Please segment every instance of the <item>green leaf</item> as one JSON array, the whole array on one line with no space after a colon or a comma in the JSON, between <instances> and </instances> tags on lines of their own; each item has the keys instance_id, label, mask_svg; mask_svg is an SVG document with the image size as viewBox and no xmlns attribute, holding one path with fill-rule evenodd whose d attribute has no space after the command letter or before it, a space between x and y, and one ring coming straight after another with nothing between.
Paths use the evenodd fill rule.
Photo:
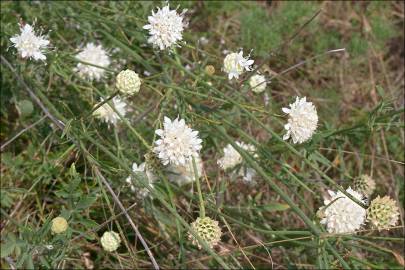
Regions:
<instances>
[{"instance_id":1,"label":"green leaf","mask_svg":"<svg viewBox=\"0 0 405 270\"><path fill-rule=\"evenodd\" d=\"M85 209L90 207L97 199L97 197L93 196L86 196L79 201L76 206L77 209Z\"/></svg>"},{"instance_id":2,"label":"green leaf","mask_svg":"<svg viewBox=\"0 0 405 270\"><path fill-rule=\"evenodd\" d=\"M22 100L17 103L17 109L19 113L19 115L23 118L27 117L31 115L34 109L34 107L31 101L29 100Z\"/></svg>"},{"instance_id":3,"label":"green leaf","mask_svg":"<svg viewBox=\"0 0 405 270\"><path fill-rule=\"evenodd\" d=\"M284 211L290 208L291 207L287 204L277 203L271 203L269 204L258 206L258 208L263 210L266 211L271 212L280 211Z\"/></svg>"},{"instance_id":4,"label":"green leaf","mask_svg":"<svg viewBox=\"0 0 405 270\"><path fill-rule=\"evenodd\" d=\"M92 229L99 226L100 225L96 222L90 219L82 219L78 222L84 225L87 229Z\"/></svg>"},{"instance_id":5,"label":"green leaf","mask_svg":"<svg viewBox=\"0 0 405 270\"><path fill-rule=\"evenodd\" d=\"M15 245L15 241L12 241L10 240L3 244L1 244L1 248L0 252L1 256L0 257L3 258L8 256L14 251Z\"/></svg>"},{"instance_id":6,"label":"green leaf","mask_svg":"<svg viewBox=\"0 0 405 270\"><path fill-rule=\"evenodd\" d=\"M35 269L32 256L28 256L25 264L26 265L26 269Z\"/></svg>"},{"instance_id":7,"label":"green leaf","mask_svg":"<svg viewBox=\"0 0 405 270\"><path fill-rule=\"evenodd\" d=\"M70 120L66 122L65 126L62 133L61 138L63 138L70 132L73 120L74 119L70 119ZM73 169L75 170L74 166ZM73 162L72 166L74 164Z\"/></svg>"}]
</instances>

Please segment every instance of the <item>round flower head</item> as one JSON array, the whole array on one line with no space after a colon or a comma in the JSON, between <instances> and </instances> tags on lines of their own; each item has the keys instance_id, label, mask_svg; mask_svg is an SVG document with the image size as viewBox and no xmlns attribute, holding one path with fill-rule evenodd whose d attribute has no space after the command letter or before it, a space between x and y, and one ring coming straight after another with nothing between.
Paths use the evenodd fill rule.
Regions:
<instances>
[{"instance_id":1,"label":"round flower head","mask_svg":"<svg viewBox=\"0 0 405 270\"><path fill-rule=\"evenodd\" d=\"M184 119L178 120L178 118L172 121L168 117L164 117L164 129L159 129L154 132L161 138L155 142L154 152L157 154L163 165L171 164L176 165L181 165L185 166L189 164L192 156L197 157L199 151L202 147L202 140L198 136L198 131L194 131L186 125Z\"/></svg>"},{"instance_id":2,"label":"round flower head","mask_svg":"<svg viewBox=\"0 0 405 270\"><path fill-rule=\"evenodd\" d=\"M215 71L215 67L212 65L207 65L205 68L205 72L209 75L211 76L214 75Z\"/></svg>"},{"instance_id":3,"label":"round flower head","mask_svg":"<svg viewBox=\"0 0 405 270\"><path fill-rule=\"evenodd\" d=\"M117 250L120 245L121 240L119 234L113 231L106 231L101 238L101 244L105 251L112 252L116 250Z\"/></svg>"},{"instance_id":4,"label":"round flower head","mask_svg":"<svg viewBox=\"0 0 405 270\"><path fill-rule=\"evenodd\" d=\"M316 109L312 102L307 102L306 97L302 98L297 97L295 102L289 105L291 108L282 108L283 112L289 115L288 123L284 127L288 132L283 136L283 140L287 140L291 137L294 143L302 143L310 139L314 133L317 127L318 117Z\"/></svg>"},{"instance_id":5,"label":"round flower head","mask_svg":"<svg viewBox=\"0 0 405 270\"><path fill-rule=\"evenodd\" d=\"M375 181L369 176L367 175L362 175L354 180L354 190L355 190L363 194L368 197L371 196L374 191L376 187Z\"/></svg>"},{"instance_id":6,"label":"round flower head","mask_svg":"<svg viewBox=\"0 0 405 270\"><path fill-rule=\"evenodd\" d=\"M133 173L138 175L142 177L147 180L150 187L153 188L153 183L157 178L149 168L148 169L145 162L139 165L139 166L135 163L132 164L132 169ZM133 184L131 175L126 178L126 182L130 185L132 192L136 192L136 196L140 199L146 198L149 194L150 192L148 188L144 187L137 187Z\"/></svg>"},{"instance_id":7,"label":"round flower head","mask_svg":"<svg viewBox=\"0 0 405 270\"><path fill-rule=\"evenodd\" d=\"M367 218L368 222L370 222L373 227L379 229L377 230L385 229L390 227L395 226L398 221L399 217L399 210L394 200L393 200L388 196L381 197L379 196L372 201L367 211Z\"/></svg>"},{"instance_id":8,"label":"round flower head","mask_svg":"<svg viewBox=\"0 0 405 270\"><path fill-rule=\"evenodd\" d=\"M145 25L143 28L148 30L150 36L147 43L151 43L154 47L158 47L160 50L164 50L174 45L179 45L176 43L182 39L182 33L186 23L183 23L183 16L186 11L185 9L181 14L178 14L176 10L170 10L169 4L161 9L159 7L156 13L152 10L152 16L148 16L148 20L149 24Z\"/></svg>"},{"instance_id":9,"label":"round flower head","mask_svg":"<svg viewBox=\"0 0 405 270\"><path fill-rule=\"evenodd\" d=\"M109 125L111 124L115 126L120 118L118 114L114 111L108 103L105 103L102 105L93 112L94 116L104 121ZM112 104L118 112L120 115L124 116L126 113L126 107L128 105L117 96L112 99ZM104 100L102 97L100 100L102 103Z\"/></svg>"},{"instance_id":10,"label":"round flower head","mask_svg":"<svg viewBox=\"0 0 405 270\"><path fill-rule=\"evenodd\" d=\"M25 26L20 26L21 34L13 36L10 40L13 44L22 58L28 58L36 60L34 61L41 60L46 60L46 56L44 55L44 51L48 46L50 42L44 36L40 35L36 35L34 30L32 26L28 24L23 25Z\"/></svg>"},{"instance_id":11,"label":"round flower head","mask_svg":"<svg viewBox=\"0 0 405 270\"><path fill-rule=\"evenodd\" d=\"M66 231L68 227L68 224L65 218L58 216L60 217L57 217L52 220L52 224L51 228L52 232L58 234L62 233Z\"/></svg>"},{"instance_id":12,"label":"round flower head","mask_svg":"<svg viewBox=\"0 0 405 270\"><path fill-rule=\"evenodd\" d=\"M238 79L240 74L241 75L244 71L245 70L249 71L251 70L250 66L254 63L254 60L249 59L250 55L245 58L243 56L243 51L238 52L240 53L231 53L226 56L224 60L224 71L229 74L228 75L228 79L230 80L234 78Z\"/></svg>"},{"instance_id":13,"label":"round flower head","mask_svg":"<svg viewBox=\"0 0 405 270\"><path fill-rule=\"evenodd\" d=\"M255 183L254 178L256 176L256 172L253 168L245 167L243 165L238 172L238 175L242 177L242 180L246 183L250 184L254 184Z\"/></svg>"},{"instance_id":14,"label":"round flower head","mask_svg":"<svg viewBox=\"0 0 405 270\"><path fill-rule=\"evenodd\" d=\"M254 75L250 78L249 83L251 87L253 92L260 93L264 91L267 85L265 76L259 74L255 74L257 75Z\"/></svg>"},{"instance_id":15,"label":"round flower head","mask_svg":"<svg viewBox=\"0 0 405 270\"><path fill-rule=\"evenodd\" d=\"M325 224L329 233L350 233L354 232L359 229L363 224L365 222L366 210L348 197L343 193L341 191L335 192L329 190L328 192L331 197L330 199L325 199L324 202L325 206L320 209L317 215L322 217L321 224ZM358 200L364 202L363 198L361 194L349 188L345 191Z\"/></svg>"},{"instance_id":16,"label":"round flower head","mask_svg":"<svg viewBox=\"0 0 405 270\"><path fill-rule=\"evenodd\" d=\"M97 46L92 43L88 43L85 47L80 53L76 55L76 59L93 65L89 65L84 63L78 63L74 70L78 73L80 77L85 78L91 81L94 80L98 81L105 76L105 70L102 68L107 68L110 64L110 59L106 51L102 47L101 45L97 45Z\"/></svg>"},{"instance_id":17,"label":"round flower head","mask_svg":"<svg viewBox=\"0 0 405 270\"><path fill-rule=\"evenodd\" d=\"M212 218L206 217L202 218L198 217L191 225L192 228L198 235L200 237L207 242L208 246L212 248L218 244L220 240L221 236L222 233L217 221L210 219ZM193 244L198 246L199 250L202 247L197 239L190 233L189 234L189 239L192 240Z\"/></svg>"},{"instance_id":18,"label":"round flower head","mask_svg":"<svg viewBox=\"0 0 405 270\"><path fill-rule=\"evenodd\" d=\"M117 88L122 94L127 95L132 95L138 92L139 92L141 83L140 79L137 73L131 70L124 70L119 73L116 78L116 86Z\"/></svg>"},{"instance_id":19,"label":"round flower head","mask_svg":"<svg viewBox=\"0 0 405 270\"><path fill-rule=\"evenodd\" d=\"M169 180L178 184L179 186L193 182L196 181L193 167L192 160L190 160L189 164L183 165L169 165L168 170L168 176ZM199 156L195 158L195 161L197 169L197 174L199 178L202 174L203 168L203 164L201 159Z\"/></svg>"},{"instance_id":20,"label":"round flower head","mask_svg":"<svg viewBox=\"0 0 405 270\"><path fill-rule=\"evenodd\" d=\"M242 157L236 149L230 144L228 144L224 149L224 156L216 162L223 170L226 170L234 167L242 163L243 160ZM254 146L250 144L245 144L244 142L240 142L236 141L235 143L241 148L248 152L252 153L256 150Z\"/></svg>"}]
</instances>

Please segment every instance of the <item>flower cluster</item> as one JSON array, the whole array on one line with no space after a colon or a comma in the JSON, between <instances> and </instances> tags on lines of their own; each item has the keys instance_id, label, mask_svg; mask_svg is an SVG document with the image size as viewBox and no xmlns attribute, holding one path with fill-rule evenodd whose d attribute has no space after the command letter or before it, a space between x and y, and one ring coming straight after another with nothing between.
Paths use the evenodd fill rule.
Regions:
<instances>
[{"instance_id":1,"label":"flower cluster","mask_svg":"<svg viewBox=\"0 0 405 270\"><path fill-rule=\"evenodd\" d=\"M52 224L51 229L53 233L58 234L62 233L66 231L68 227L68 224L66 219L60 216L58 216L52 220Z\"/></svg>"},{"instance_id":2,"label":"flower cluster","mask_svg":"<svg viewBox=\"0 0 405 270\"><path fill-rule=\"evenodd\" d=\"M222 234L221 229L218 224L218 221L212 219L208 217L198 217L191 225L192 229L198 234L198 236L207 242L208 246L212 248L212 247L216 246L219 242ZM200 250L202 246L198 240L193 234L189 233L189 239L192 240L193 244L198 246Z\"/></svg>"},{"instance_id":3,"label":"flower cluster","mask_svg":"<svg viewBox=\"0 0 405 270\"><path fill-rule=\"evenodd\" d=\"M367 206L375 189L375 181L366 174L354 180L353 189L349 187L345 192L328 190L329 196L319 210L318 215L329 233L355 233L367 222L379 230L393 227L399 220L399 211L396 202L387 196L374 198L366 210L362 204ZM203 142L197 130L193 130L184 120L178 117L173 120L165 116L162 128L154 131L157 136L152 150L154 159L170 181L176 183L180 186L197 181L200 201L202 196L198 179L203 175L203 161L200 152ZM179 45L183 39L183 32L186 27L184 20L185 11L178 13L167 5L152 11L152 15L148 17L148 23L142 27L149 33L147 42L160 51L167 50ZM126 69L118 73L114 82L119 94L105 98L101 97L100 102L94 106L93 116L107 123L108 127L116 127L120 119L126 115L129 97L140 91L141 79L135 71ZM284 142L291 139L294 144L301 144L307 142L313 137L318 125L318 115L316 107L304 97L296 97L296 101L281 109L288 117L288 122L284 125L285 133L283 137ZM77 66L72 70L82 79L99 82L106 78L106 70L115 72L111 66L110 52L97 42L89 42L76 53ZM10 38L12 45L17 51L21 58L46 61L45 53L51 43L45 36L38 34L30 24L20 25L20 33ZM145 180L150 188L158 188L158 176L160 171L147 159L143 164L132 163L132 174L124 180L139 199L145 199L151 191L137 183L138 176ZM229 143L223 150L224 155L216 162L223 173L235 174L246 182L253 183L257 171L245 165L242 155ZM205 216L204 204L200 203L201 216L191 223L192 230L212 248L219 243L222 233L217 221ZM250 55L244 56L242 48L238 53L224 50L223 71L227 74L228 80L237 79L247 71L252 71L253 60ZM117 250L121 242L120 235L113 231L106 231L100 239L102 247L109 252ZM259 74L253 74L248 81L251 91L258 93L265 92L267 85L266 76ZM68 228L68 222L62 217L57 217L52 220L51 230L55 234L64 233ZM235 141L237 147L249 153L254 159L258 159L255 146L243 142ZM206 65L202 78L213 77L216 72L214 65ZM201 242L189 231L189 239L201 249ZM197 64L184 67L190 72L196 70ZM152 71L145 70L143 74L150 76ZM201 38L200 42L205 45L209 42ZM351 197L359 202L353 201Z\"/></svg>"},{"instance_id":4,"label":"flower cluster","mask_svg":"<svg viewBox=\"0 0 405 270\"><path fill-rule=\"evenodd\" d=\"M267 84L265 76L259 74L255 74L250 78L249 83L251 87L253 92L259 93L263 92L266 88Z\"/></svg>"},{"instance_id":5,"label":"flower cluster","mask_svg":"<svg viewBox=\"0 0 405 270\"><path fill-rule=\"evenodd\" d=\"M154 188L153 184L156 180L157 178L155 174L150 170L149 165L148 167L145 161L138 166L137 163L133 163L132 166L132 172L140 177L143 177L147 182L151 188ZM135 185L131 176L128 176L125 181L129 184L130 187L133 192L136 192L136 196L141 199L142 199L148 196L150 192L148 188L144 187L136 187L140 185Z\"/></svg>"},{"instance_id":6,"label":"flower cluster","mask_svg":"<svg viewBox=\"0 0 405 270\"><path fill-rule=\"evenodd\" d=\"M93 113L94 116L101 119L107 123L107 124L111 124L115 126L120 118L120 116L118 115L124 116L126 113L126 108L127 104L119 97L115 96L112 100L112 105L108 104L108 102L104 102L103 98L100 99L100 103L95 105L97 108ZM114 107L117 112L115 112L113 108L110 106L114 106ZM102 103L101 107L99 105ZM118 112L119 114L116 113Z\"/></svg>"},{"instance_id":7,"label":"flower cluster","mask_svg":"<svg viewBox=\"0 0 405 270\"><path fill-rule=\"evenodd\" d=\"M76 55L76 59L80 61L76 66L75 71L78 72L79 76L83 78L86 78L91 81L94 80L98 81L105 76L105 70L110 64L110 58L106 51L105 51L101 45L96 45L92 43L88 43L81 52Z\"/></svg>"},{"instance_id":8,"label":"flower cluster","mask_svg":"<svg viewBox=\"0 0 405 270\"><path fill-rule=\"evenodd\" d=\"M370 197L373 193L376 187L375 181L369 176L367 175L362 175L354 180L354 190L355 190L363 194L367 197Z\"/></svg>"},{"instance_id":9,"label":"flower cluster","mask_svg":"<svg viewBox=\"0 0 405 270\"><path fill-rule=\"evenodd\" d=\"M127 95L132 95L138 92L139 92L141 83L140 79L137 73L131 70L124 70L119 73L116 78L116 86L117 88L122 94Z\"/></svg>"},{"instance_id":10,"label":"flower cluster","mask_svg":"<svg viewBox=\"0 0 405 270\"><path fill-rule=\"evenodd\" d=\"M177 165L171 164L168 166L167 173L169 180L179 185L180 186L196 181L195 174L192 162L188 163L190 164L184 165ZM197 173L198 177L201 177L203 170L203 163L199 155L195 159L195 161L197 169Z\"/></svg>"},{"instance_id":11,"label":"flower cluster","mask_svg":"<svg viewBox=\"0 0 405 270\"><path fill-rule=\"evenodd\" d=\"M163 165L168 165L168 164L188 166L192 156L197 157L199 152L202 147L202 140L198 136L198 131L194 131L186 125L184 119L176 119L172 121L166 116L163 124L164 128L156 130L155 133L161 138L156 141L154 151L161 160Z\"/></svg>"},{"instance_id":12,"label":"flower cluster","mask_svg":"<svg viewBox=\"0 0 405 270\"><path fill-rule=\"evenodd\" d=\"M227 170L232 169L239 165L243 164L243 158L235 148L229 143L223 150L225 155L216 162L223 170ZM242 177L243 181L249 183L253 183L253 178L256 174L256 171L253 169L245 166L241 166L237 171L237 175ZM236 141L235 144L239 147L251 154L257 159L257 155L255 153L256 149L253 145L242 142Z\"/></svg>"},{"instance_id":13,"label":"flower cluster","mask_svg":"<svg viewBox=\"0 0 405 270\"><path fill-rule=\"evenodd\" d=\"M283 137L284 140L288 140L291 136L294 144L298 143L302 143L308 141L312 136L317 128L318 118L317 112L315 106L310 102L306 102L306 97L302 98L296 97L296 101L292 104L289 104L290 108L282 108L283 112L289 115L288 123L283 127L288 131Z\"/></svg>"},{"instance_id":14,"label":"flower cluster","mask_svg":"<svg viewBox=\"0 0 405 270\"><path fill-rule=\"evenodd\" d=\"M121 241L119 234L113 231L105 231L103 235L100 240L101 244L105 251L112 252L116 250L117 250L120 245Z\"/></svg>"},{"instance_id":15,"label":"flower cluster","mask_svg":"<svg viewBox=\"0 0 405 270\"><path fill-rule=\"evenodd\" d=\"M20 35L16 35L9 39L13 43L13 45L17 50L22 58L28 58L36 60L42 60L42 61L46 60L46 56L44 54L45 50L51 42L44 37L44 36L36 34L33 28L30 24L26 24L20 27L20 31L21 31Z\"/></svg>"},{"instance_id":16,"label":"flower cluster","mask_svg":"<svg viewBox=\"0 0 405 270\"><path fill-rule=\"evenodd\" d=\"M230 80L234 78L238 79L241 74L246 70L248 71L252 70L250 66L254 63L254 60L249 59L250 56L246 57L247 58L243 57L243 51L238 52L240 53L230 53L225 57L224 62L224 71L229 74L228 75L228 79Z\"/></svg>"},{"instance_id":17,"label":"flower cluster","mask_svg":"<svg viewBox=\"0 0 405 270\"><path fill-rule=\"evenodd\" d=\"M224 156L220 159L217 162L220 167L224 170L230 169L242 163L243 160L241 155L239 153L231 144L228 144L223 150L224 152ZM254 146L250 144L246 144L243 142L236 141L235 143L237 146L250 153L253 154L256 150Z\"/></svg>"},{"instance_id":18,"label":"flower cluster","mask_svg":"<svg viewBox=\"0 0 405 270\"><path fill-rule=\"evenodd\" d=\"M164 50L178 44L178 42L182 40L182 33L184 29L185 25L183 21L183 16L186 11L184 11L179 15L176 10L170 10L169 6L165 6L156 12L152 11L152 16L149 16L148 19L149 24L145 25L143 28L149 31L149 36L148 43L150 43L161 50Z\"/></svg>"},{"instance_id":19,"label":"flower cluster","mask_svg":"<svg viewBox=\"0 0 405 270\"><path fill-rule=\"evenodd\" d=\"M331 233L350 233L355 231L361 228L365 221L366 215L366 210L361 206L352 200L341 191L334 192L329 190L330 199L325 199L324 202L325 206L321 207L319 215L322 217L321 224L325 224L328 232ZM360 202L364 203L363 196L359 193L349 188L345 191L348 193Z\"/></svg>"},{"instance_id":20,"label":"flower cluster","mask_svg":"<svg viewBox=\"0 0 405 270\"><path fill-rule=\"evenodd\" d=\"M371 223L372 227L379 229L377 230L387 229L390 227L395 226L399 219L399 210L397 206L396 207L396 202L387 196L382 197L378 196L378 197L371 201L369 208L367 210L367 221Z\"/></svg>"}]
</instances>

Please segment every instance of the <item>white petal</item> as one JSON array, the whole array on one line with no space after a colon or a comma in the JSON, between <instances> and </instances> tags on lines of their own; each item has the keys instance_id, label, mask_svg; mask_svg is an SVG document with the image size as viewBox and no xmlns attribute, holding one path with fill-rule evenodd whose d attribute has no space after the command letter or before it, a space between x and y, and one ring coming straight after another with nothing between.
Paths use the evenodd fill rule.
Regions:
<instances>
[{"instance_id":1,"label":"white petal","mask_svg":"<svg viewBox=\"0 0 405 270\"><path fill-rule=\"evenodd\" d=\"M289 109L284 107L283 109L282 107L282 111L287 114L288 114L292 111Z\"/></svg>"}]
</instances>

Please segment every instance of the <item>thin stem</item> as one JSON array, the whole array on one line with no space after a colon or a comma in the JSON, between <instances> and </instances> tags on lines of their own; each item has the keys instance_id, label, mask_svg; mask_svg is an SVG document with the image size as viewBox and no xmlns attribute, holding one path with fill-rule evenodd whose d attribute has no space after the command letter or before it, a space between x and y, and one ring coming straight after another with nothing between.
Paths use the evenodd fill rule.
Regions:
<instances>
[{"instance_id":1,"label":"thin stem","mask_svg":"<svg viewBox=\"0 0 405 270\"><path fill-rule=\"evenodd\" d=\"M192 162L194 174L196 180L196 184L199 198L200 208L200 217L203 218L205 217L205 209L204 202L201 190L200 184L199 177L195 160L194 155L192 158Z\"/></svg>"}]
</instances>

